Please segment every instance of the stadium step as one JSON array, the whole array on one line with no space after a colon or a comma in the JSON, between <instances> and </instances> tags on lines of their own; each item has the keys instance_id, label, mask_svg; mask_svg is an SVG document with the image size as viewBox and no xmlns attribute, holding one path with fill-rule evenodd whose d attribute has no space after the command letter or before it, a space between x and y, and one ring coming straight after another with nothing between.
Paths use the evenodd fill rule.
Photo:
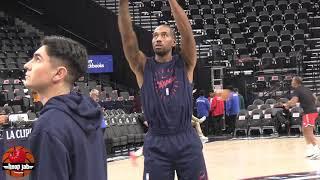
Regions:
<instances>
[{"instance_id":1,"label":"stadium step","mask_svg":"<svg viewBox=\"0 0 320 180\"><path fill-rule=\"evenodd\" d=\"M158 20L156 16L148 13L146 12L141 12L140 9L143 5L142 2L129 2L129 11L132 18L132 20L134 24L143 28L149 31L153 31L155 27L159 25L159 24ZM114 13L118 14L118 10L119 2L118 0L117 1L111 0L113 1L100 0L96 0L97 3L101 5L101 6L113 11Z\"/></svg>"}]
</instances>

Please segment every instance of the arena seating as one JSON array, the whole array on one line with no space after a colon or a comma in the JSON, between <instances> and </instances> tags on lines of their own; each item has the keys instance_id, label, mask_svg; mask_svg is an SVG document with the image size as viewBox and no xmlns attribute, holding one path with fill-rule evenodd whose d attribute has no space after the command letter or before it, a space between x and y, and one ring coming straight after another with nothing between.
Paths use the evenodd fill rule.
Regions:
<instances>
[{"instance_id":1,"label":"arena seating","mask_svg":"<svg viewBox=\"0 0 320 180\"><path fill-rule=\"evenodd\" d=\"M241 110L237 116L235 124L235 127L234 136L237 136L238 131L242 131L246 134L244 135L248 135L248 120L250 116L249 115L247 110Z\"/></svg>"},{"instance_id":2,"label":"arena seating","mask_svg":"<svg viewBox=\"0 0 320 180\"><path fill-rule=\"evenodd\" d=\"M8 104L9 109L13 109L13 113L18 113L30 111L34 111L33 100L30 93L23 85L21 81L24 77L24 73L23 66L28 60L30 56L39 45L40 39L43 35L43 34L33 27L25 23L19 19L9 16L2 12L0 12L0 38L1 36L0 45L0 82L1 90L0 97L1 105Z\"/></svg>"},{"instance_id":3,"label":"arena seating","mask_svg":"<svg viewBox=\"0 0 320 180\"><path fill-rule=\"evenodd\" d=\"M277 129L281 126L286 126L287 129L285 130L287 135L293 135L293 130L298 130L299 136L302 132L302 127L301 127L303 111L301 107L292 107L289 111L285 112L281 105L282 104L288 102L288 98L279 98L278 100L274 99L268 99L264 102L260 99L256 99L253 104L248 106L246 110L241 110L237 117L235 129L234 136L237 136L237 131L244 131L247 137L252 135L251 131L258 130L260 135L277 135ZM286 123L281 119L276 119L279 118L277 115L278 111L281 114L282 118L286 119ZM317 123L317 127L316 132L319 133L319 123ZM317 106L317 110L320 110L318 103ZM267 132L266 130L272 130Z\"/></svg>"},{"instance_id":4,"label":"arena seating","mask_svg":"<svg viewBox=\"0 0 320 180\"><path fill-rule=\"evenodd\" d=\"M290 134L292 129L298 129L300 134L302 133L302 117L303 109L300 107L294 107L291 109L290 116L290 121L289 134Z\"/></svg>"},{"instance_id":5,"label":"arena seating","mask_svg":"<svg viewBox=\"0 0 320 180\"><path fill-rule=\"evenodd\" d=\"M96 89L100 91L100 95L99 97L100 101L100 105L106 109L124 109L127 113L131 113L133 105L134 96L131 96L128 91L120 91L119 93L117 89L112 89L114 88L109 85L105 86L97 83L97 82L93 80L90 80L86 82L82 81L78 81L76 82L74 87L74 91L87 95L89 95L90 90L92 89Z\"/></svg>"},{"instance_id":6,"label":"arena seating","mask_svg":"<svg viewBox=\"0 0 320 180\"><path fill-rule=\"evenodd\" d=\"M279 97L288 92L288 84L284 83L287 77L298 73L298 66L302 65L297 62L306 59L307 39L310 35L310 20L309 15L313 8L318 2L309 0L282 0L278 1L272 0L251 1L245 0L230 1L226 0L187 0L179 2L187 14L192 27L197 44L199 62L204 66L221 65L233 70L254 70L253 76L260 77L265 77L265 80L258 83L252 82L252 88L249 87L256 95L265 98L273 96ZM168 2L164 1L151 0L135 1L130 2L133 21L138 25L144 27L146 23L145 18L153 19L157 16L158 24L150 24L147 29L151 31L150 27L164 23L176 29ZM117 9L118 4L117 0L106 1L96 0L101 5L112 10ZM258 84L265 83L263 88ZM274 79L278 79L278 83L274 83ZM140 19L141 25L137 19ZM177 34L178 39L181 37ZM271 78L273 82L269 81Z\"/></svg>"},{"instance_id":7,"label":"arena seating","mask_svg":"<svg viewBox=\"0 0 320 180\"><path fill-rule=\"evenodd\" d=\"M262 126L262 120L263 114L261 109L254 109L252 112L251 116L249 118L249 122L248 133L249 137L251 135L253 130L258 130L260 135L262 135L263 134L261 124Z\"/></svg>"},{"instance_id":8,"label":"arena seating","mask_svg":"<svg viewBox=\"0 0 320 180\"><path fill-rule=\"evenodd\" d=\"M265 130L272 130L272 133L275 133L276 131L275 125L275 121L273 113L274 109L270 107L270 108L265 109L263 113L262 124L261 123L262 127L262 132L264 135Z\"/></svg>"},{"instance_id":9,"label":"arena seating","mask_svg":"<svg viewBox=\"0 0 320 180\"><path fill-rule=\"evenodd\" d=\"M105 116L107 127L105 131L104 137L107 148L107 153L112 155L118 152L123 153L128 153L130 148L134 148L143 144L144 138L144 130L141 121L143 115L135 113L129 114L125 114L123 111L120 113L114 110L112 110L108 112L107 111ZM110 115L115 114L117 115Z\"/></svg>"}]
</instances>

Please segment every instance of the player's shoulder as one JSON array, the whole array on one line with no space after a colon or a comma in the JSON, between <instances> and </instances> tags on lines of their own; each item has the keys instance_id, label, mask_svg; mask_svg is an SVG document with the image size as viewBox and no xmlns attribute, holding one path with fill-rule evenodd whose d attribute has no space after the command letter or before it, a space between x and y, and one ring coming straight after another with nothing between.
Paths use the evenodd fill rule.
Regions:
<instances>
[{"instance_id":1,"label":"player's shoulder","mask_svg":"<svg viewBox=\"0 0 320 180\"><path fill-rule=\"evenodd\" d=\"M50 109L40 115L38 119L35 123L34 126L35 130L40 131L52 132L57 130L58 129L65 128L67 127L67 123L66 119L69 118L65 113L59 110L55 109Z\"/></svg>"},{"instance_id":2,"label":"player's shoulder","mask_svg":"<svg viewBox=\"0 0 320 180\"><path fill-rule=\"evenodd\" d=\"M73 133L74 127L73 121L68 120L69 117L63 112L55 109L52 109L48 110L39 116L38 120L34 123L31 134L30 135L30 139L45 136L55 137L56 140L58 140L64 144L69 144L70 140L70 133Z\"/></svg>"},{"instance_id":3,"label":"player's shoulder","mask_svg":"<svg viewBox=\"0 0 320 180\"><path fill-rule=\"evenodd\" d=\"M43 119L45 121L54 120L55 122L59 122L64 120L65 119L70 117L65 113L62 111L58 109L53 108L51 109L50 109L46 111L39 116L39 119Z\"/></svg>"},{"instance_id":4,"label":"player's shoulder","mask_svg":"<svg viewBox=\"0 0 320 180\"><path fill-rule=\"evenodd\" d=\"M296 90L297 92L302 93L306 93L311 92L309 89L303 86L299 86Z\"/></svg>"}]
</instances>

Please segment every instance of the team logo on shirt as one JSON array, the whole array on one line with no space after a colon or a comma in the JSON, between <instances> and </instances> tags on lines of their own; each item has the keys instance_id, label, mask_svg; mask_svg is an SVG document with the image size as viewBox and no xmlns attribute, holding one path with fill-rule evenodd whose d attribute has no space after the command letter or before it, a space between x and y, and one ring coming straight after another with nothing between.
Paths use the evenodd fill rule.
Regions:
<instances>
[{"instance_id":1,"label":"team logo on shirt","mask_svg":"<svg viewBox=\"0 0 320 180\"><path fill-rule=\"evenodd\" d=\"M176 77L175 74L174 69L161 69L155 73L154 80L154 87L157 93L160 97L163 100L167 99L170 97L175 96L179 87L179 82Z\"/></svg>"},{"instance_id":2,"label":"team logo on shirt","mask_svg":"<svg viewBox=\"0 0 320 180\"><path fill-rule=\"evenodd\" d=\"M3 154L2 159L2 169L9 175L15 177L24 177L30 174L31 172L34 168L35 164L35 160L31 152L27 149L21 146L13 146Z\"/></svg>"}]
</instances>

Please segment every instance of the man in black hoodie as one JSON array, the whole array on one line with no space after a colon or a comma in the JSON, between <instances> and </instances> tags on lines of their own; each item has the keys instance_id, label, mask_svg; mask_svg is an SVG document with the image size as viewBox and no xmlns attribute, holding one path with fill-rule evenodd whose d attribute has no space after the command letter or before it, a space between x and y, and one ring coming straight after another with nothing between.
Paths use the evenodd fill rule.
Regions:
<instances>
[{"instance_id":1,"label":"man in black hoodie","mask_svg":"<svg viewBox=\"0 0 320 180\"><path fill-rule=\"evenodd\" d=\"M86 72L88 59L86 49L80 44L70 39L56 36L48 36L43 39L41 43L41 47L34 53L33 57L29 62L25 64L26 74L24 82L25 86L39 93L41 101L44 106L40 113L38 121L34 124L32 132L29 138L30 148L35 158L36 166L31 175L31 180L103 180L107 179L106 170L106 157L105 148L102 131L100 130L101 120L103 115L97 103L90 98L70 91L74 82Z\"/></svg>"}]
</instances>

